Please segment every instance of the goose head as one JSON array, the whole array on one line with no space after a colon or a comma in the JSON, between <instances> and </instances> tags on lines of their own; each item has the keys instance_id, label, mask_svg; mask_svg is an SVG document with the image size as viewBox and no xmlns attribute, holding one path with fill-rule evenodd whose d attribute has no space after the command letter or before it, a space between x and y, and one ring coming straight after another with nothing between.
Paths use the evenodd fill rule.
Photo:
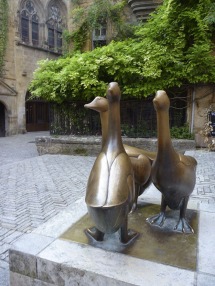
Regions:
<instances>
[{"instance_id":1,"label":"goose head","mask_svg":"<svg viewBox=\"0 0 215 286\"><path fill-rule=\"evenodd\" d=\"M89 103L84 105L84 107L90 109L94 110L98 112L104 112L108 111L108 103L107 99L103 97L97 96L93 101Z\"/></svg>"},{"instance_id":2,"label":"goose head","mask_svg":"<svg viewBox=\"0 0 215 286\"><path fill-rule=\"evenodd\" d=\"M163 111L161 110L165 111L169 110L170 105L170 101L168 96L167 95L165 91L161 90L157 91L155 96L153 100L153 104L156 111Z\"/></svg>"},{"instance_id":3,"label":"goose head","mask_svg":"<svg viewBox=\"0 0 215 286\"><path fill-rule=\"evenodd\" d=\"M121 92L119 86L117 82L111 82L108 86L107 91L107 95L106 95L108 100L111 102L119 101L121 97Z\"/></svg>"}]
</instances>

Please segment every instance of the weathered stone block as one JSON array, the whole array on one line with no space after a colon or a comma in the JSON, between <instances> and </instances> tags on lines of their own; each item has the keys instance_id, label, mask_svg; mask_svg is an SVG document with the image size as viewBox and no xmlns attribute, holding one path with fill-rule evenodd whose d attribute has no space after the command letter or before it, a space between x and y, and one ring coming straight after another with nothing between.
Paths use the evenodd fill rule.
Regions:
<instances>
[{"instance_id":1,"label":"weathered stone block","mask_svg":"<svg viewBox=\"0 0 215 286\"><path fill-rule=\"evenodd\" d=\"M37 269L36 268L36 257L32 255L22 252L14 250L10 250L9 253L9 257L10 271L15 272L21 274L25 276L28 276L32 278L36 278Z\"/></svg>"},{"instance_id":2,"label":"weathered stone block","mask_svg":"<svg viewBox=\"0 0 215 286\"><path fill-rule=\"evenodd\" d=\"M10 285L19 286L56 286L53 284L48 283L35 279L34 279L30 277L19 274L18 273L10 272Z\"/></svg>"},{"instance_id":3,"label":"weathered stone block","mask_svg":"<svg viewBox=\"0 0 215 286\"><path fill-rule=\"evenodd\" d=\"M82 155L97 156L101 149L101 138L93 136L86 137L64 136L55 137L47 136L41 137L36 137L36 144L39 155L48 154L61 154ZM157 138L131 138L123 137L122 139L124 144L125 144L150 151L157 151ZM172 141L175 149L180 152L183 153L188 150L194 150L196 146L194 140L174 139Z\"/></svg>"}]
</instances>

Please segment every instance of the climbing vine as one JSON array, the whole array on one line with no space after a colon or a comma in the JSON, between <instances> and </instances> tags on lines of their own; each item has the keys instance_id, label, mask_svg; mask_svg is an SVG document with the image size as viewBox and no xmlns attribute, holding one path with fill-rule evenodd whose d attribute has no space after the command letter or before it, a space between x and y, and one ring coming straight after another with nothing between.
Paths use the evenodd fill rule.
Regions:
<instances>
[{"instance_id":1,"label":"climbing vine","mask_svg":"<svg viewBox=\"0 0 215 286\"><path fill-rule=\"evenodd\" d=\"M94 29L99 28L104 25L105 26L109 23L113 24L114 30L114 34L112 38L122 39L132 34L132 26L127 24L124 20L123 12L123 8L127 5L127 1L123 0L115 2L108 0L94 0L89 6L85 7L81 5L79 0L72 0L75 7L72 11L72 22L74 28L72 34L68 30L64 32L64 38L68 45L69 46L72 42L73 50L77 51L77 50L81 51L83 48L89 35Z\"/></svg>"},{"instance_id":2,"label":"climbing vine","mask_svg":"<svg viewBox=\"0 0 215 286\"><path fill-rule=\"evenodd\" d=\"M4 57L7 41L7 37L8 19L8 5L7 0L0 0L0 77L2 74L3 67L4 61Z\"/></svg>"}]
</instances>

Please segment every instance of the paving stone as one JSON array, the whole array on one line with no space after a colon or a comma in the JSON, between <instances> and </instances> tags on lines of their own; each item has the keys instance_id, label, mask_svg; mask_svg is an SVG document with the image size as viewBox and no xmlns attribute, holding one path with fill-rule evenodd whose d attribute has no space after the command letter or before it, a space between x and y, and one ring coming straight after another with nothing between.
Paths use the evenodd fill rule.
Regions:
<instances>
[{"instance_id":1,"label":"paving stone","mask_svg":"<svg viewBox=\"0 0 215 286\"><path fill-rule=\"evenodd\" d=\"M210 275L202 273L200 273L199 275L198 273L197 280L197 286L214 286L215 284L215 276Z\"/></svg>"},{"instance_id":2,"label":"paving stone","mask_svg":"<svg viewBox=\"0 0 215 286\"><path fill-rule=\"evenodd\" d=\"M23 233L18 231L14 231L13 233L6 237L2 240L4 243L8 243L9 244L16 240L21 236L23 235Z\"/></svg>"}]
</instances>

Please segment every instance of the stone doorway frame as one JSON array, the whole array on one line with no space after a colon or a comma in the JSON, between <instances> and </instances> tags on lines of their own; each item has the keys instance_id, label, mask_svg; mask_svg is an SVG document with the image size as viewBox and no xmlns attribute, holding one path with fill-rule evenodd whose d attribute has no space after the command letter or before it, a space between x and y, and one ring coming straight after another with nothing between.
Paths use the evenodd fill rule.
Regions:
<instances>
[{"instance_id":1,"label":"stone doorway frame","mask_svg":"<svg viewBox=\"0 0 215 286\"><path fill-rule=\"evenodd\" d=\"M5 117L5 113L6 115L5 109L6 109L4 104L0 101L0 137L5 137L6 130L5 125L5 120L6 122Z\"/></svg>"},{"instance_id":2,"label":"stone doorway frame","mask_svg":"<svg viewBox=\"0 0 215 286\"><path fill-rule=\"evenodd\" d=\"M12 135L17 134L18 130L17 129L17 92L2 80L0 80L0 102L4 107L5 127L5 135L3 136L8 136Z\"/></svg>"}]
</instances>

